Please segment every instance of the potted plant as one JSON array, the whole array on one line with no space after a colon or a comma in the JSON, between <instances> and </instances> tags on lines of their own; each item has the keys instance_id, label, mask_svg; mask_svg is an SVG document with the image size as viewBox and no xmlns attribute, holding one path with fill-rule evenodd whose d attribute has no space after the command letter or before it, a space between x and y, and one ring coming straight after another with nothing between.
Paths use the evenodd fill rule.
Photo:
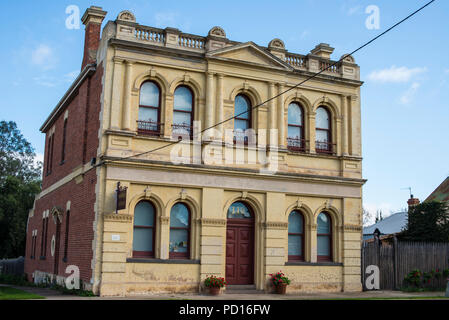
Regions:
<instances>
[{"instance_id":1,"label":"potted plant","mask_svg":"<svg viewBox=\"0 0 449 320\"><path fill-rule=\"evenodd\" d=\"M271 282L275 288L276 293L279 294L285 294L286 292L287 285L289 285L291 281L285 275L282 271L279 272L274 274L270 274L271 278Z\"/></svg>"},{"instance_id":2,"label":"potted plant","mask_svg":"<svg viewBox=\"0 0 449 320\"><path fill-rule=\"evenodd\" d=\"M209 293L212 295L217 295L221 292L220 291L221 288L226 286L226 282L224 278L220 277L212 276L208 276L205 280L204 285L205 283L205 287L209 288Z\"/></svg>"}]
</instances>

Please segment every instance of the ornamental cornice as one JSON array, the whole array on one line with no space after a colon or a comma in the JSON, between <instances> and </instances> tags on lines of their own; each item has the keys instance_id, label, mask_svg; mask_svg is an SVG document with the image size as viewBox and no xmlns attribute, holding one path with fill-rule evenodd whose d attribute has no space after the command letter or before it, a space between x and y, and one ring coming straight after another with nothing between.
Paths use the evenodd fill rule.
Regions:
<instances>
[{"instance_id":1,"label":"ornamental cornice","mask_svg":"<svg viewBox=\"0 0 449 320\"><path fill-rule=\"evenodd\" d=\"M131 222L133 218L133 216L128 214L124 214L106 213L108 214L104 214L103 219L104 217L104 221L115 222Z\"/></svg>"},{"instance_id":2,"label":"ornamental cornice","mask_svg":"<svg viewBox=\"0 0 449 320\"><path fill-rule=\"evenodd\" d=\"M207 226L224 226L226 225L226 221L225 219L207 218L202 218L197 220L202 224L200 225Z\"/></svg>"},{"instance_id":3,"label":"ornamental cornice","mask_svg":"<svg viewBox=\"0 0 449 320\"><path fill-rule=\"evenodd\" d=\"M262 228L267 229L284 230L288 228L288 223L284 222L262 222L261 224Z\"/></svg>"},{"instance_id":4,"label":"ornamental cornice","mask_svg":"<svg viewBox=\"0 0 449 320\"><path fill-rule=\"evenodd\" d=\"M353 231L358 232L362 231L362 227L360 225L356 225L348 224L346 225L344 225L344 231Z\"/></svg>"}]
</instances>

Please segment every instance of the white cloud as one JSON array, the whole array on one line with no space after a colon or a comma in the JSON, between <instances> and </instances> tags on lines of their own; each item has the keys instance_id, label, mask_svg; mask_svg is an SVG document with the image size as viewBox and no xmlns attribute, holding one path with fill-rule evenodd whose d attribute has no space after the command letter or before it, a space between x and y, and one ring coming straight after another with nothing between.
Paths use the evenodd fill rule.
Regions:
<instances>
[{"instance_id":1,"label":"white cloud","mask_svg":"<svg viewBox=\"0 0 449 320\"><path fill-rule=\"evenodd\" d=\"M36 84L47 87L54 87L58 85L58 81L53 77L43 74L43 75L36 77L33 78L33 79L36 83Z\"/></svg>"},{"instance_id":2,"label":"white cloud","mask_svg":"<svg viewBox=\"0 0 449 320\"><path fill-rule=\"evenodd\" d=\"M361 6L354 6L356 7L352 7L347 10L347 15L349 15L350 16L355 14L361 11Z\"/></svg>"},{"instance_id":3,"label":"white cloud","mask_svg":"<svg viewBox=\"0 0 449 320\"><path fill-rule=\"evenodd\" d=\"M65 78L66 82L72 83L77 77L79 75L79 71L78 70L74 70L74 71L68 73L64 75L64 80Z\"/></svg>"},{"instance_id":4,"label":"white cloud","mask_svg":"<svg viewBox=\"0 0 449 320\"><path fill-rule=\"evenodd\" d=\"M394 210L392 204L383 202L384 203L373 204L375 203L364 203L363 206L365 210L369 212L370 216L364 224L366 226L371 225L375 223L375 219L377 214L377 212L382 212L382 217L385 218L389 216L394 213L399 212L399 210Z\"/></svg>"},{"instance_id":5,"label":"white cloud","mask_svg":"<svg viewBox=\"0 0 449 320\"><path fill-rule=\"evenodd\" d=\"M170 27L177 28L184 32L188 32L189 30L191 25L190 21L181 19L181 15L179 13L171 12L160 12L155 14L154 19L155 17L155 23L156 27L163 28Z\"/></svg>"},{"instance_id":6,"label":"white cloud","mask_svg":"<svg viewBox=\"0 0 449 320\"><path fill-rule=\"evenodd\" d=\"M416 82L414 82L407 91L404 92L400 99L401 103L404 104L409 104L413 99L416 93L420 86L420 83Z\"/></svg>"},{"instance_id":7,"label":"white cloud","mask_svg":"<svg viewBox=\"0 0 449 320\"><path fill-rule=\"evenodd\" d=\"M378 82L387 83L404 83L408 82L416 75L426 72L428 68L422 67L411 68L403 67L397 67L393 65L391 68L377 71L373 71L368 77L370 80Z\"/></svg>"},{"instance_id":8,"label":"white cloud","mask_svg":"<svg viewBox=\"0 0 449 320\"><path fill-rule=\"evenodd\" d=\"M40 44L37 48L32 51L31 56L31 62L35 65L39 66L46 70L51 69L55 66L56 62L56 58L52 48L47 45L44 44Z\"/></svg>"}]
</instances>

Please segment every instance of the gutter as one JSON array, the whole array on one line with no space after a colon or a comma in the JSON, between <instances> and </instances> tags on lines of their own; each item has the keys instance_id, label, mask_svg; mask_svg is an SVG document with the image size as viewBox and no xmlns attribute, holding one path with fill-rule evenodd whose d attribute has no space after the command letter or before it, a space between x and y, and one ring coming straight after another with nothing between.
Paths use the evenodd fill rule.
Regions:
<instances>
[{"instance_id":1,"label":"gutter","mask_svg":"<svg viewBox=\"0 0 449 320\"><path fill-rule=\"evenodd\" d=\"M96 65L94 62L93 64L89 64L85 66L85 67L72 84L45 121L39 130L43 133L47 131L49 126L53 123L57 115L65 108L67 104L73 97L86 78L91 76L96 70Z\"/></svg>"}]
</instances>

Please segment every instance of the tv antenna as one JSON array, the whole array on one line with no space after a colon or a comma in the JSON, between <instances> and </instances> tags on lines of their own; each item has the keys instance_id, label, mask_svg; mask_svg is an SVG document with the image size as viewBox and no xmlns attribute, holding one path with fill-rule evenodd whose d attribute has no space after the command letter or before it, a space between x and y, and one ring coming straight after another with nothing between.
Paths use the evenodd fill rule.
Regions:
<instances>
[{"instance_id":1,"label":"tv antenna","mask_svg":"<svg viewBox=\"0 0 449 320\"><path fill-rule=\"evenodd\" d=\"M411 187L407 187L405 188L401 188L401 190L407 190L405 189L409 190L410 195L410 199L413 198L412 192L412 188Z\"/></svg>"}]
</instances>

